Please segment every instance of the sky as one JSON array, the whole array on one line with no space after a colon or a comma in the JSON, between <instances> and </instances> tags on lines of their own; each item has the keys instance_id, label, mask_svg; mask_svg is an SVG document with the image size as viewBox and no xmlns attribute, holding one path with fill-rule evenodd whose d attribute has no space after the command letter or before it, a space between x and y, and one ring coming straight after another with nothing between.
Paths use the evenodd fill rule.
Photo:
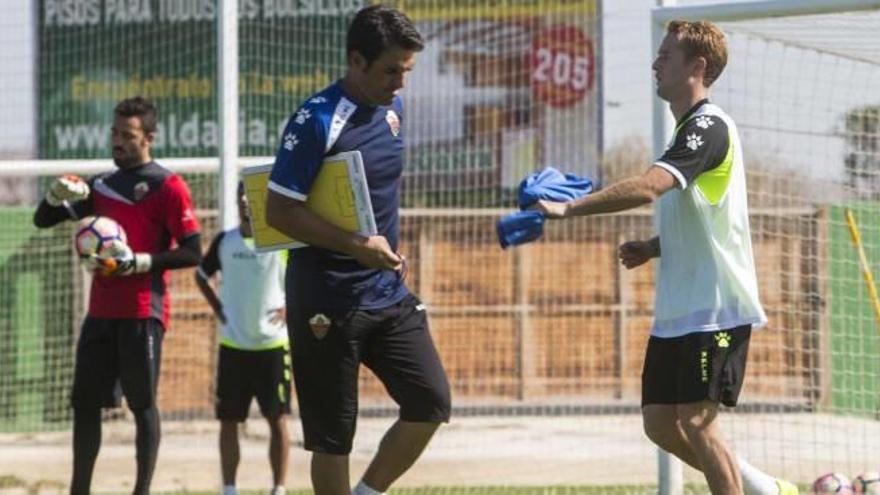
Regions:
<instances>
[{"instance_id":1,"label":"sky","mask_svg":"<svg viewBox=\"0 0 880 495\"><path fill-rule=\"evenodd\" d=\"M36 2L32 0L4 0L0 5L0 46L11 47L0 51L0 158L30 158L34 155L35 102L34 98L35 84L33 69L36 53L33 36L34 16L31 4Z\"/></svg>"}]
</instances>

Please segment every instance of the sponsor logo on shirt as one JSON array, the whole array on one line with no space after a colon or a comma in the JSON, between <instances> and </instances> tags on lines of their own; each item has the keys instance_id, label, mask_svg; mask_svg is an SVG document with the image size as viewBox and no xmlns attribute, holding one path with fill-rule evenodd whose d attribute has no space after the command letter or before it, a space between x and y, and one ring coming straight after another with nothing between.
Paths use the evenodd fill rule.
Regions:
<instances>
[{"instance_id":1,"label":"sponsor logo on shirt","mask_svg":"<svg viewBox=\"0 0 880 495\"><path fill-rule=\"evenodd\" d=\"M686 136L686 141L687 139L686 146L691 150L695 151L704 144L703 140L701 135L693 133Z\"/></svg>"},{"instance_id":2,"label":"sponsor logo on shirt","mask_svg":"<svg viewBox=\"0 0 880 495\"><path fill-rule=\"evenodd\" d=\"M292 151L299 142L298 138L295 134L291 132L286 134L283 139L283 146L285 150Z\"/></svg>"},{"instance_id":3,"label":"sponsor logo on shirt","mask_svg":"<svg viewBox=\"0 0 880 495\"><path fill-rule=\"evenodd\" d=\"M337 107L337 110L340 115L349 115L356 109L356 105L350 101L346 99L341 99Z\"/></svg>"},{"instance_id":4,"label":"sponsor logo on shirt","mask_svg":"<svg viewBox=\"0 0 880 495\"><path fill-rule=\"evenodd\" d=\"M325 315L321 313L317 313L309 319L309 326L316 339L321 340L327 335L331 325L331 320Z\"/></svg>"},{"instance_id":5,"label":"sponsor logo on shirt","mask_svg":"<svg viewBox=\"0 0 880 495\"><path fill-rule=\"evenodd\" d=\"M695 121L696 125L701 128L706 129L711 126L714 125L714 121L708 116L699 116Z\"/></svg>"},{"instance_id":6,"label":"sponsor logo on shirt","mask_svg":"<svg viewBox=\"0 0 880 495\"><path fill-rule=\"evenodd\" d=\"M303 125L311 116L311 111L305 108L302 108L298 110L294 119L295 123L299 125Z\"/></svg>"},{"instance_id":7,"label":"sponsor logo on shirt","mask_svg":"<svg viewBox=\"0 0 880 495\"><path fill-rule=\"evenodd\" d=\"M394 137L398 137L400 130L400 121L397 115L394 111L389 109L386 114L385 119L389 126L391 132Z\"/></svg>"}]
</instances>

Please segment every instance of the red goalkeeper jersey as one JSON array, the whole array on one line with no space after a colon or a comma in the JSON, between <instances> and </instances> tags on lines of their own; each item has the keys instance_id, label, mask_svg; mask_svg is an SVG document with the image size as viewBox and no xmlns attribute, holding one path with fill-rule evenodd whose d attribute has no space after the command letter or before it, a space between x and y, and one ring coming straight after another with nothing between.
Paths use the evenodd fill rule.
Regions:
<instances>
[{"instance_id":1,"label":"red goalkeeper jersey","mask_svg":"<svg viewBox=\"0 0 880 495\"><path fill-rule=\"evenodd\" d=\"M173 247L175 243L199 232L200 227L193 210L189 188L183 178L153 162L133 168L95 176L89 180L91 193L88 199L75 205L79 217L92 214L110 217L119 223L126 232L128 243L133 251L153 254L165 251ZM93 317L104 318L158 318L168 329L169 303L167 288L169 273L152 271L144 274L125 276L104 276L97 274L92 279L88 314Z\"/></svg>"}]
</instances>

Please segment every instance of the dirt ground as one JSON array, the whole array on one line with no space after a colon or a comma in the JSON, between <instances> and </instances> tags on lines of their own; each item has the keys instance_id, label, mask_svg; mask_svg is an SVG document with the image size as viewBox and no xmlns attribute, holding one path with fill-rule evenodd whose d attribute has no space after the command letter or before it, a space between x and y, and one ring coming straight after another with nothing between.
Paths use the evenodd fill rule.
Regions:
<instances>
[{"instance_id":1,"label":"dirt ground","mask_svg":"<svg viewBox=\"0 0 880 495\"><path fill-rule=\"evenodd\" d=\"M464 418L442 428L420 463L399 482L401 486L512 484L537 484L545 480L555 484L611 482L640 473L632 482L653 480L653 450L647 442L637 439L641 433L637 422L632 418L617 423L611 431L604 432L601 418L544 418L512 417L498 419ZM157 491L174 490L210 490L220 487L219 456L216 444L217 426L213 421L165 424L153 489ZM69 433L0 436L0 477L14 478L31 487L41 485L44 493L58 492L69 481L71 457ZM126 491L134 484L134 427L129 421L105 424L102 448L97 463L93 489L97 492ZM261 420L249 420L242 436L238 484L240 488L259 489L270 487L270 474L267 458L267 429ZM361 419L352 456L352 481L356 480L363 471L391 419ZM293 420L290 425L294 443L291 452L288 487L308 487L308 456L301 448L299 427ZM607 450L599 446L615 443L615 457L607 457ZM640 459L649 461L647 469L642 469Z\"/></svg>"},{"instance_id":2,"label":"dirt ground","mask_svg":"<svg viewBox=\"0 0 880 495\"><path fill-rule=\"evenodd\" d=\"M656 480L657 453L642 433L640 416L631 415L470 417L460 418L443 427L419 463L399 481L398 486L619 484L651 483ZM880 424L875 420L845 418L815 414L743 414L724 417L724 431L738 452L763 469L803 483L834 469L855 477L858 472L877 469L877 458L872 439L880 438ZM153 490L213 490L219 488L219 455L216 447L217 425L214 421L165 422ZM0 480L15 481L31 488L41 487L40 493L63 493L70 476L70 433L50 433L34 435L0 435ZM134 482L134 427L129 421L105 424L103 446L98 460L93 487L95 492L126 492ZM242 458L238 480L240 489L269 489L270 475L267 459L267 429L261 420L250 420L242 436ZM357 480L392 418L360 419L352 460L352 481ZM291 419L292 447L288 487L308 487L308 460L298 441L301 437L297 422ZM699 481L700 474L686 468L685 479ZM16 493L7 487L1 493Z\"/></svg>"}]
</instances>

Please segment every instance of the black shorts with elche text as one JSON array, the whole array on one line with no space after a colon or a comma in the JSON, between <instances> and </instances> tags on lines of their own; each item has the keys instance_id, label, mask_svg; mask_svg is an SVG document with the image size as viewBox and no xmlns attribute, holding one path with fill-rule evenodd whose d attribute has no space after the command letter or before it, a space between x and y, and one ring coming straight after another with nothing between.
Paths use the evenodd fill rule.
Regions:
<instances>
[{"instance_id":1,"label":"black shorts with elche text","mask_svg":"<svg viewBox=\"0 0 880 495\"><path fill-rule=\"evenodd\" d=\"M696 332L673 338L650 337L648 344L642 376L642 406L653 405L686 404L708 400L731 407L736 405L744 380L751 330L751 324L728 329L708 332Z\"/></svg>"},{"instance_id":2,"label":"black shorts with elche text","mask_svg":"<svg viewBox=\"0 0 880 495\"><path fill-rule=\"evenodd\" d=\"M82 324L82 329L77 343L71 401L73 408L107 408L118 407L123 393L130 410L137 411L153 407L156 403L164 328L161 322L156 318L134 319L115 319L87 317Z\"/></svg>"},{"instance_id":3,"label":"black shorts with elche text","mask_svg":"<svg viewBox=\"0 0 880 495\"><path fill-rule=\"evenodd\" d=\"M266 419L274 420L291 412L290 400L291 396L291 370L289 348L287 344L273 348L258 350L238 349L221 344L219 349L215 412L217 420L243 422L247 419L252 401L255 397L261 413Z\"/></svg>"},{"instance_id":4,"label":"black shorts with elche text","mask_svg":"<svg viewBox=\"0 0 880 495\"><path fill-rule=\"evenodd\" d=\"M344 456L351 451L358 410L359 367L363 363L377 376L399 408L399 419L408 422L448 422L451 408L450 390L446 375L430 334L425 306L411 293L402 300L386 308L370 310L323 311L288 303L288 328L291 338L295 386L304 436L305 450Z\"/></svg>"}]
</instances>

